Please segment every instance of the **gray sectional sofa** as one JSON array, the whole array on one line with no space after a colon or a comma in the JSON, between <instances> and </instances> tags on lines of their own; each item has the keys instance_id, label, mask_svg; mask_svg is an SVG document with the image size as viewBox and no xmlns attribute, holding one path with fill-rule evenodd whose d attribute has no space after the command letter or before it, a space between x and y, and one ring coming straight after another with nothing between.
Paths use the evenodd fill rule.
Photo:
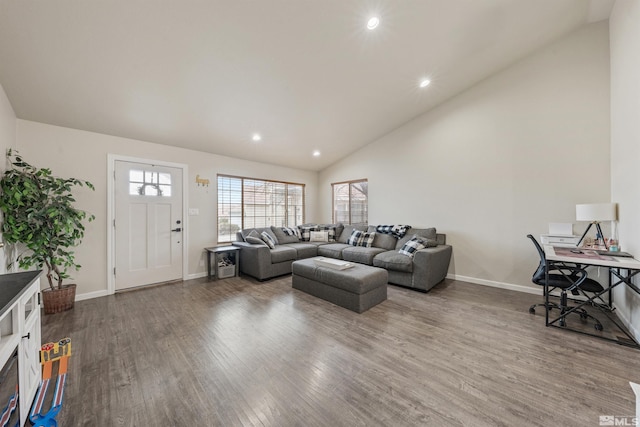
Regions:
<instances>
[{"instance_id":1,"label":"gray sectional sofa","mask_svg":"<svg viewBox=\"0 0 640 427\"><path fill-rule=\"evenodd\" d=\"M323 242L303 241L295 235L287 235L282 228L274 227L242 230L237 233L237 241L232 244L240 248L240 271L261 281L292 272L292 263L297 260L318 256L322 256L384 268L388 271L389 283L426 292L446 277L452 253L452 247L446 244L446 234L436 233L436 228L410 228L401 239L389 234L375 233L371 247L353 246L347 242L354 229L364 231L375 231L377 226L354 226L338 224L328 224L315 225L305 224L299 228L331 229L335 234L335 242ZM435 246L417 250L412 257L399 253L400 248L415 235L429 239ZM273 249L264 244L249 243L244 241L252 230L260 234L265 232L271 236L276 243Z\"/></svg>"}]
</instances>

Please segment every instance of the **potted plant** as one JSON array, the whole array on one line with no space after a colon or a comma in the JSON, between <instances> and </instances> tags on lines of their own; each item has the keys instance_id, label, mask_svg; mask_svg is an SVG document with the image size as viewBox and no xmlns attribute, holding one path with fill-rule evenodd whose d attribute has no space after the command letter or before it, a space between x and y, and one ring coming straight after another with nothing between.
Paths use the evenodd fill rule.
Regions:
<instances>
[{"instance_id":1,"label":"potted plant","mask_svg":"<svg viewBox=\"0 0 640 427\"><path fill-rule=\"evenodd\" d=\"M70 277L67 271L71 268L77 270L81 267L75 261L75 254L70 248L78 245L84 236L84 220L92 221L94 216L72 206L75 201L71 190L77 186L86 186L94 191L94 187L90 182L73 178L61 178L53 176L49 168L37 168L29 164L15 151L7 150L7 157L11 166L4 174L0 182L0 209L3 214L2 232L6 243L15 244L18 251L14 261L24 270L34 266L41 270L45 265L49 288L42 291L45 314L61 312L72 308L75 298L75 285L63 285L63 280Z\"/></svg>"}]
</instances>

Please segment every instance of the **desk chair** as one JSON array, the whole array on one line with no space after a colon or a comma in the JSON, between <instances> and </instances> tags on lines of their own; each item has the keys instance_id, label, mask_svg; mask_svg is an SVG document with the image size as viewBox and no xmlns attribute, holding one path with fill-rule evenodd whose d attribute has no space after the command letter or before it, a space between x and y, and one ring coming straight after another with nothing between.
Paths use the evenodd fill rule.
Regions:
<instances>
[{"instance_id":1,"label":"desk chair","mask_svg":"<svg viewBox=\"0 0 640 427\"><path fill-rule=\"evenodd\" d=\"M558 309L562 315L571 308L568 304L568 299L567 292L571 292L574 295L578 295L582 292L599 292L603 291L603 287L596 281L587 277L587 272L577 264L566 264L562 266L550 266L549 271L556 271L560 274L548 274L548 288L550 292L556 289L561 289L560 304L552 302L538 304L534 304L528 309L531 314L535 314L535 307L542 306L547 310ZM532 276L532 283L545 287L546 270L547 265L544 251L540 245L533 236L529 234L527 236L533 243L540 257L540 263L537 269ZM585 310L581 308L570 313L580 315L581 320L593 319L595 329L601 331L603 327L599 320L592 316ZM567 326L563 316L559 321L559 326Z\"/></svg>"}]
</instances>

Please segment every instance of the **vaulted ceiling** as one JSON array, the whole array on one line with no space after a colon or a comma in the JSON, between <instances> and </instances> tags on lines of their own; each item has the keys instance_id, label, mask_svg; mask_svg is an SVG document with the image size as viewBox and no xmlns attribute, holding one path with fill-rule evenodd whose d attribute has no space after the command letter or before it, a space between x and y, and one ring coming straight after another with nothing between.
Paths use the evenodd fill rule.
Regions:
<instances>
[{"instance_id":1,"label":"vaulted ceiling","mask_svg":"<svg viewBox=\"0 0 640 427\"><path fill-rule=\"evenodd\" d=\"M309 170L319 170L376 139L544 45L588 23L607 18L612 2L607 0L117 0L101 1L73 0L0 0L0 81L18 118ZM367 30L367 21L374 15L381 21L375 30ZM432 82L424 88L418 87L423 78ZM252 141L253 134L260 133L261 141Z\"/></svg>"}]
</instances>

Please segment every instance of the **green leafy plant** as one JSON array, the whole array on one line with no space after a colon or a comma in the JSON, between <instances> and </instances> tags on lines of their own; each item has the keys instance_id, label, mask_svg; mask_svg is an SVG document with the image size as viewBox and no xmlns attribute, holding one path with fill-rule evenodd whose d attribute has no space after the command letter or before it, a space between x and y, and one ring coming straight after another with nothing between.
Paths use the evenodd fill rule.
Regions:
<instances>
[{"instance_id":1,"label":"green leafy plant","mask_svg":"<svg viewBox=\"0 0 640 427\"><path fill-rule=\"evenodd\" d=\"M84 219L91 221L96 217L72 206L75 201L71 190L77 186L85 186L93 190L96 189L90 182L73 178L66 179L53 176L49 168L37 168L29 164L15 151L8 150L6 155L12 167L6 171L0 181L0 209L3 214L2 234L6 243L23 245L16 259L20 268L27 269L33 266L40 268L46 265L46 275L51 289L55 289L54 282L60 290L63 280L70 277L67 272L70 267L76 270L82 267L75 262L75 254L70 248L77 246L84 236Z\"/></svg>"}]
</instances>

